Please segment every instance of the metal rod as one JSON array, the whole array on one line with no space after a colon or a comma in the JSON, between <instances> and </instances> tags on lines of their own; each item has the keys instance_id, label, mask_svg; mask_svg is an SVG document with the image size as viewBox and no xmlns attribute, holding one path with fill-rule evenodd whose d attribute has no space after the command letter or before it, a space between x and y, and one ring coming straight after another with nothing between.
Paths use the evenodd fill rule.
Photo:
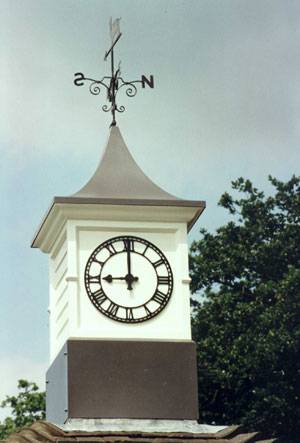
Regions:
<instances>
[{"instance_id":1,"label":"metal rod","mask_svg":"<svg viewBox=\"0 0 300 443\"><path fill-rule=\"evenodd\" d=\"M122 35L122 33L120 33L115 41L111 47L105 54L104 60L106 61L107 58L110 53L113 49L116 44Z\"/></svg>"},{"instance_id":2,"label":"metal rod","mask_svg":"<svg viewBox=\"0 0 300 443\"><path fill-rule=\"evenodd\" d=\"M112 46L111 53L111 87L112 85L111 91L112 97L111 95L112 105L112 113L113 119L111 125L112 126L116 126L115 111L116 104L115 103L115 81L114 62L114 53L113 48Z\"/></svg>"}]
</instances>

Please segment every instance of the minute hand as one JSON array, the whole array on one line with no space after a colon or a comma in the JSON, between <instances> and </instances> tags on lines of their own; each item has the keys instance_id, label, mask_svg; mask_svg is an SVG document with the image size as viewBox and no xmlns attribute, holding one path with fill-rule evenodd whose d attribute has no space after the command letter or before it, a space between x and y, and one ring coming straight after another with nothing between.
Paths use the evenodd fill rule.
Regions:
<instances>
[{"instance_id":1,"label":"minute hand","mask_svg":"<svg viewBox=\"0 0 300 443\"><path fill-rule=\"evenodd\" d=\"M128 270L128 274L131 274L131 262L130 247L130 242L128 239L127 244L127 249L126 247L127 251L127 262Z\"/></svg>"}]
</instances>

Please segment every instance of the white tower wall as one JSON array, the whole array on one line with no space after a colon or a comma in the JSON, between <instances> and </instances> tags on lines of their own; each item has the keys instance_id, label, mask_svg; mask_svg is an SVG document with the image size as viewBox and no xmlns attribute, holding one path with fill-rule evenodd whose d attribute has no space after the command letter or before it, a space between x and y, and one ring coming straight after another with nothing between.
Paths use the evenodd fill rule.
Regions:
<instances>
[{"instance_id":1,"label":"white tower wall","mask_svg":"<svg viewBox=\"0 0 300 443\"><path fill-rule=\"evenodd\" d=\"M71 338L88 339L112 339L171 340L191 340L190 313L190 301L188 265L188 252L186 223L137 222L130 222L102 220L95 221L85 220L69 220L53 245L50 254L50 360L54 359L67 339ZM93 306L86 293L84 282L84 272L87 260L94 249L100 244L108 239L120 235L131 235L143 238L153 243L164 253L173 271L174 287L169 303L159 315L148 321L136 324L126 324L117 322L103 315Z\"/></svg>"}]
</instances>

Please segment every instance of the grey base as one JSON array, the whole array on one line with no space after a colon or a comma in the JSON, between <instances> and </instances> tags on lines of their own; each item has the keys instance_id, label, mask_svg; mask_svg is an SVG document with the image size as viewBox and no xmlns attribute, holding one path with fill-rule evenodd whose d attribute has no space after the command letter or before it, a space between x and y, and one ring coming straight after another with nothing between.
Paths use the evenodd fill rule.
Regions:
<instances>
[{"instance_id":1,"label":"grey base","mask_svg":"<svg viewBox=\"0 0 300 443\"><path fill-rule=\"evenodd\" d=\"M166 420L198 420L198 412L196 350L195 343L188 341L167 342L163 341L119 341L97 340L68 340L47 372L46 407L46 416L48 421L63 424L69 419L109 419Z\"/></svg>"},{"instance_id":2,"label":"grey base","mask_svg":"<svg viewBox=\"0 0 300 443\"><path fill-rule=\"evenodd\" d=\"M132 432L136 431L141 432L174 432L199 433L210 433L212 434L227 428L227 426L218 426L202 424L198 424L196 420L149 420L127 419L68 419L64 425L59 425L59 427L65 431L84 431L88 432L103 431L109 431Z\"/></svg>"}]
</instances>

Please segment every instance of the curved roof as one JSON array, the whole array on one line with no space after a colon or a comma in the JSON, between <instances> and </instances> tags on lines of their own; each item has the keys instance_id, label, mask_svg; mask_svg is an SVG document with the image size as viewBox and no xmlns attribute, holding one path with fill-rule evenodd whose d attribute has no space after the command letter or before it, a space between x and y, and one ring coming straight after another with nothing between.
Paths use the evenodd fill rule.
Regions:
<instances>
[{"instance_id":1,"label":"curved roof","mask_svg":"<svg viewBox=\"0 0 300 443\"><path fill-rule=\"evenodd\" d=\"M98 166L94 174L84 187L72 196L72 198L83 198L87 199L94 198L122 199L131 200L129 199L150 200L179 200L178 198L166 192L150 180L144 173L135 161L128 149L126 145L119 129L117 126L112 126L105 150Z\"/></svg>"},{"instance_id":2,"label":"curved roof","mask_svg":"<svg viewBox=\"0 0 300 443\"><path fill-rule=\"evenodd\" d=\"M71 196L63 197L55 197L53 203L104 204L129 205L141 205L191 207L199 207L199 213L197 219L205 207L205 202L201 201L187 200L181 199L165 191L149 179L140 168L130 153L117 126L111 128L107 144L102 157L95 172L89 181L77 192Z\"/></svg>"},{"instance_id":3,"label":"curved roof","mask_svg":"<svg viewBox=\"0 0 300 443\"><path fill-rule=\"evenodd\" d=\"M86 217L96 217L88 211L90 207L112 207L137 206L131 210L131 215L136 221L141 219L140 211L145 207L144 213L151 214L150 220L164 219L167 210L169 214L166 220L174 219L186 222L189 231L205 208L205 201L181 199L163 190L145 175L130 153L117 126L112 126L103 155L95 172L88 182L77 192L70 196L60 197L54 197L52 204L42 221L32 242L32 247L40 247L43 238L47 237L50 226L57 226L54 222L58 216L59 208L82 208ZM158 211L154 211L158 214L152 214L151 207L165 207ZM63 214L67 219L71 214Z\"/></svg>"}]
</instances>

